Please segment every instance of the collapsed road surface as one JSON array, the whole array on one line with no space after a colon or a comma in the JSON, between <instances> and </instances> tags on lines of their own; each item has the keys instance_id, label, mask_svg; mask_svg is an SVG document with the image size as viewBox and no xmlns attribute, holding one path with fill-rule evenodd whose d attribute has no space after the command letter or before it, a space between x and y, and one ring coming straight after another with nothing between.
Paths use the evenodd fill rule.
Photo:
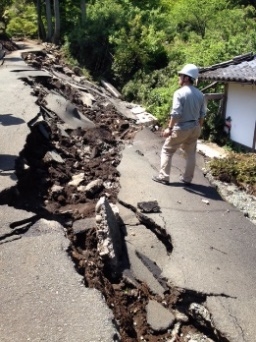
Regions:
<instances>
[{"instance_id":1,"label":"collapsed road surface","mask_svg":"<svg viewBox=\"0 0 256 342\"><path fill-rule=\"evenodd\" d=\"M32 105L33 115L26 121L28 129L26 141L20 147L18 158L7 158L10 165L15 161L16 182L1 190L0 204L23 211L21 216L13 219L1 235L2 246L26 239L32 259L37 258L31 238L39 235L41 239L46 239L53 230L58 232L57 237L61 239L61 230L68 239L69 244L61 243L72 259L78 274L82 276L85 287L99 290L114 317L99 303L95 310L104 314L98 318L92 313L96 325L90 320L89 326L79 327L79 337L75 337L77 324L67 325L65 329L62 322L55 328L46 318L40 323L40 310L36 316L36 333L32 328L28 335L19 335L19 330L14 328L16 336L11 338L13 317L15 313L2 320L1 333L10 335L4 341L44 340L51 341L109 341L113 340L130 341L251 341L251 331L247 332L234 314L230 303L230 317L221 318L223 326L217 316L208 310L209 305L225 316L225 302L235 301L237 295L235 290L229 294L223 284L213 286L213 291L200 277L207 275L211 284L216 280L205 273L201 259L194 264L202 267L201 271L193 269L193 251L190 251L192 260L183 260L188 265L187 274L190 278L190 284L182 272L180 251L172 234L178 230L182 233L184 226L202 228L196 217L199 213L198 203L190 204L194 217L183 221L176 214L188 199L180 197L181 188L168 189L151 184L149 172L155 171L158 160L161 139L138 123L123 101L114 99L106 90L89 82L82 77L78 67L72 70L64 64L59 51L53 46L46 46L43 50L23 53L23 57L27 62L27 66L20 66L20 60L14 70L17 78L15 82L23 82L31 94L30 101L37 104L37 112ZM76 316L81 316L83 301L79 302L78 306L70 306L69 318L73 323ZM217 203L219 212L226 214L226 209L213 188L207 192ZM31 301L20 301L17 319L22 319L21 312ZM49 324L51 334L43 336L38 327ZM209 250L224 255L228 253L209 243ZM57 316L56 308L48 302L50 318ZM8 271L0 281L8 286ZM59 294L63 284L59 288L51 287L51 291ZM98 291L87 293L87 299L97 295ZM202 188L188 190L196 196ZM170 204L170 190L174 193L174 203ZM10 113L7 117L9 125L14 117ZM56 262L64 263L57 258L53 268L60 267ZM90 307L94 307L93 301L98 302L98 298L93 298ZM235 219L241 220L240 214L234 214ZM81 320L89 320L88 312ZM208 208L200 215L209 214ZM8 300L4 308L8 311ZM38 266L48 269L39 262ZM194 282L192 273L197 275ZM40 279L40 272L35 278ZM190 238L186 235L187 244ZM41 290L45 285L41 282ZM67 294L66 299L72 301ZM233 322L228 322L234 316Z\"/></svg>"}]
</instances>

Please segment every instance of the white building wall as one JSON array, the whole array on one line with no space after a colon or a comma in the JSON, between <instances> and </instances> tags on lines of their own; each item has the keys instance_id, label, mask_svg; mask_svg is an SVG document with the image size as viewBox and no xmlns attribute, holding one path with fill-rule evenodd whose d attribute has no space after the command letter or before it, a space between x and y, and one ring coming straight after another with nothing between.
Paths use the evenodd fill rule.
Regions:
<instances>
[{"instance_id":1,"label":"white building wall","mask_svg":"<svg viewBox=\"0 0 256 342\"><path fill-rule=\"evenodd\" d=\"M231 127L230 137L233 141L244 145L251 148L253 144L253 140L255 127L256 117L256 86L254 85L231 83L229 83L228 90L227 102L226 113L226 117L230 116L232 118Z\"/></svg>"}]
</instances>

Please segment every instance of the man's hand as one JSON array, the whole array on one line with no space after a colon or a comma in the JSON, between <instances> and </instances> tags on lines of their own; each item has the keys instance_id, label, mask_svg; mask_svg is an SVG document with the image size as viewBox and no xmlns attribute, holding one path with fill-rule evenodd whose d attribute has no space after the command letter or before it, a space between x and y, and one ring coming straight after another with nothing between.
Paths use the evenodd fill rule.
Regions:
<instances>
[{"instance_id":1,"label":"man's hand","mask_svg":"<svg viewBox=\"0 0 256 342\"><path fill-rule=\"evenodd\" d=\"M172 131L172 129L168 128L166 128L162 133L161 135L164 137L167 137L171 135Z\"/></svg>"}]
</instances>

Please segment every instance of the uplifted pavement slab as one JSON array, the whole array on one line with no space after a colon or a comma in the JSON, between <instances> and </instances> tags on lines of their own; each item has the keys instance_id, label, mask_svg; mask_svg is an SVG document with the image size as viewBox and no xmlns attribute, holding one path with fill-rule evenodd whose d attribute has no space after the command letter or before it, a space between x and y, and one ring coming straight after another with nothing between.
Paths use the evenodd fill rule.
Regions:
<instances>
[{"instance_id":1,"label":"uplifted pavement slab","mask_svg":"<svg viewBox=\"0 0 256 342\"><path fill-rule=\"evenodd\" d=\"M57 114L68 126L69 128L74 129L79 128L77 127L88 128L94 128L95 124L90 120L78 112L77 108L63 97L62 96L50 93L46 97L47 104L46 107Z\"/></svg>"},{"instance_id":2,"label":"uplifted pavement slab","mask_svg":"<svg viewBox=\"0 0 256 342\"><path fill-rule=\"evenodd\" d=\"M1 180L0 190L1 190L14 184L11 180L16 179L13 171L15 167L15 161L19 153L23 148L26 138L30 131L27 122L29 121L38 113L39 109L35 102L36 99L31 95L31 88L18 78L21 76L21 72L15 72L19 67L24 68L28 68L20 56L20 51L8 55L8 59L0 68L1 79L5 81L0 83L0 100L1 104L0 109L0 127L1 143L0 166L0 170L2 170L6 173L0 173Z\"/></svg>"},{"instance_id":3,"label":"uplifted pavement slab","mask_svg":"<svg viewBox=\"0 0 256 342\"><path fill-rule=\"evenodd\" d=\"M68 254L69 241L65 235L64 228L54 221L40 220L33 224L29 223L18 226L14 229L9 228L12 222L32 218L35 214L6 206L0 206L0 268L0 298L1 302L0 315L0 342L9 342L42 341L53 342L58 341L69 342L86 341L84 342L116 341L116 330L112 323L113 317L102 296L97 290L86 288L83 282L83 277L78 274ZM0 99L1 103L0 116L1 149L0 162L0 167L4 171L0 173L1 185L0 190L3 191L16 183L14 172L16 159L23 148L27 136L30 132L27 123L38 113L39 108L35 103L36 98L31 95L31 88L18 78L23 74L19 71L24 69L26 77L30 75L30 70L21 57L21 51L15 51L6 58L4 63L0 68L1 78L5 80L0 85ZM31 70L31 75L35 75L35 72Z\"/></svg>"},{"instance_id":4,"label":"uplifted pavement slab","mask_svg":"<svg viewBox=\"0 0 256 342\"><path fill-rule=\"evenodd\" d=\"M162 276L168 279L173 285L205 296L205 304L209 310L216 328L224 334L230 342L251 342L255 340L256 332L254 316L256 292L255 284L256 278L253 271L256 258L255 248L256 236L255 226L238 210L223 200L214 188L209 183L198 167L195 172L194 182L190 187L179 182L179 176L184 167L184 158L178 153L174 156L171 174L171 182L168 186L151 181L151 177L158 172L160 160L160 153L163 141L147 129L138 133L132 145L127 146L123 152L123 158L118 168L121 174L119 199L133 206L142 201L157 201L161 210L160 214L154 213L149 215L171 235L173 247L170 257L158 261L162 266ZM133 185L136 177L136 186Z\"/></svg>"},{"instance_id":5,"label":"uplifted pavement slab","mask_svg":"<svg viewBox=\"0 0 256 342\"><path fill-rule=\"evenodd\" d=\"M79 341L92 342L101 341L108 342L116 340L116 331L112 323L112 313L107 307L101 295L97 290L85 288L81 276L75 271L74 266L67 253L68 240L64 235L63 227L58 223L54 221L40 220L30 228L24 236L18 240L3 244L0 249L0 263L1 267L0 280L0 296L1 300L0 315L0 330L1 342L45 341L50 342L60 341L67 342L75 342Z\"/></svg>"}]
</instances>

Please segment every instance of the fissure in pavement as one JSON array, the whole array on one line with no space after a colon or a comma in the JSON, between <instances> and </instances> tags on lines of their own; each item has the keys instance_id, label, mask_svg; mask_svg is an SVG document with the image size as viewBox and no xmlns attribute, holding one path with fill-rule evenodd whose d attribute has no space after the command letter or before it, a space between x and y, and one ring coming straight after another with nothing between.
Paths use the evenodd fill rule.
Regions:
<instances>
[{"instance_id":1,"label":"fissure in pavement","mask_svg":"<svg viewBox=\"0 0 256 342\"><path fill-rule=\"evenodd\" d=\"M84 278L85 286L95 288L103 294L107 304L113 312L121 341L189 341L188 335L199 334L202 341L228 342L212 325L210 315L203 306L207 295L171 286L167 279L161 278L157 266L148 259L138 253L137 256L164 288L163 297L153 292L148 285L130 272L127 252L123 256L121 272L115 277L99 254L96 224L90 223L86 229L74 230L74 223L95 217L95 206L103 195L112 203L118 203L119 179L120 175L116 168L121 160L123 145L132 138L138 128L133 121L122 118L111 103L106 103L106 98L98 96L90 107L84 106L80 100L76 89L55 79L37 77L34 82L29 81L41 110L29 124L31 132L28 136L25 145L16 162L17 185L0 193L0 203L36 213L30 219L13 222L11 226L14 235L26 234L32 224L40 218L59 221L66 230L70 243L68 252L74 261L76 269ZM84 128L72 128L52 110L48 108L46 99L53 91L75 105L79 112L92 122L96 127ZM173 248L170 235L145 214L127 203L119 202L135 214L141 224L152 231L165 247L167 252L171 253ZM173 319L166 325L156 328L149 318L152 303L173 314ZM41 65L46 55L40 54ZM120 230L123 223L119 220ZM74 113L74 108L69 109Z\"/></svg>"}]
</instances>

